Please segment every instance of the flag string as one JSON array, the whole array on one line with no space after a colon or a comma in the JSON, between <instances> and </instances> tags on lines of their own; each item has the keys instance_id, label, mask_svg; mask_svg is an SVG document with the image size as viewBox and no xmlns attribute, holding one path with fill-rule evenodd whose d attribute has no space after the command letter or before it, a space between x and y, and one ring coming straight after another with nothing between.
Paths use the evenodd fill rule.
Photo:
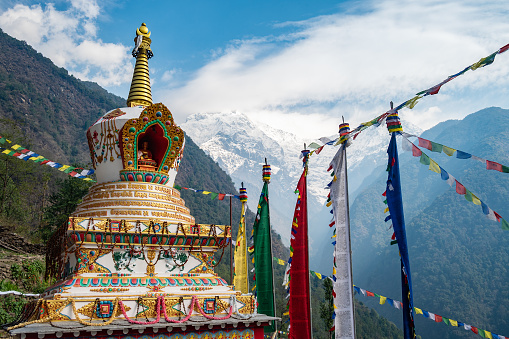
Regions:
<instances>
[{"instance_id":1,"label":"flag string","mask_svg":"<svg viewBox=\"0 0 509 339\"><path fill-rule=\"evenodd\" d=\"M497 162L488 160L474 155L433 141L419 137L415 135L403 132L402 135L406 138L414 137L418 139L418 147L425 148L433 152L444 153L448 156L453 156L456 152L456 159L473 159L485 164L487 170L495 170L504 173L509 173L509 167L501 164Z\"/></svg>"},{"instance_id":2,"label":"flag string","mask_svg":"<svg viewBox=\"0 0 509 339\"><path fill-rule=\"evenodd\" d=\"M494 62L496 55L501 54L509 50L509 44L507 44L496 51L465 68L459 72L449 76L441 82L425 90L419 92L413 97L405 101L394 108L378 116L367 122L362 123L357 127L341 138L341 140L345 139L347 140L351 138L355 139L362 131L371 126L375 126L378 127L384 120L388 116L395 113L404 108L413 109L421 98L428 96L437 94L442 86L470 70L473 71L491 64ZM323 137L318 139L322 143L321 145L315 142L310 143L309 147L311 151L309 155L320 153L324 146L334 144L335 146L339 144L340 138L338 137Z\"/></svg>"},{"instance_id":3,"label":"flag string","mask_svg":"<svg viewBox=\"0 0 509 339\"><path fill-rule=\"evenodd\" d=\"M441 174L441 178L447 182L451 187L455 186L456 194L464 195L466 200L476 205L480 205L484 214L485 214L488 219L495 221L500 222L503 230L509 230L509 223L496 212L493 210L444 169L435 161L422 151L403 134L403 150L407 151L411 151L413 156L420 158L420 163L424 165L428 165L428 169L436 173Z\"/></svg>"},{"instance_id":4,"label":"flag string","mask_svg":"<svg viewBox=\"0 0 509 339\"><path fill-rule=\"evenodd\" d=\"M414 311L416 314L420 314L424 317L434 321L435 322L441 322L454 327L462 327L467 330L477 334L484 338L499 339L509 339L509 337L493 333L465 323L441 316L437 314L418 308L414 306ZM402 309L402 304L400 301L360 288L354 284L353 287L355 292L366 297L374 297L379 298L379 305L388 304L397 309ZM321 280L333 279L329 276L310 270L311 275L316 277ZM286 265L285 261L276 257L272 258L280 265Z\"/></svg>"},{"instance_id":5,"label":"flag string","mask_svg":"<svg viewBox=\"0 0 509 339\"><path fill-rule=\"evenodd\" d=\"M69 175L75 178L83 179L85 181L95 182L94 180L88 177L86 177L94 173L94 170L91 169L89 170L68 165L64 165L50 160L41 155L38 154L17 144L7 147L0 147L1 153L26 161L30 160L41 165L46 165L56 169ZM12 142L4 137L0 136L0 145L12 144Z\"/></svg>"},{"instance_id":6,"label":"flag string","mask_svg":"<svg viewBox=\"0 0 509 339\"><path fill-rule=\"evenodd\" d=\"M197 189L185 187L175 184L174 183L174 188L180 191L183 189L195 192L196 193L201 193L205 195L210 195L212 201L213 200L218 197L218 200L224 200L225 197L232 197L240 200L240 196L239 195L220 193L212 192L204 190Z\"/></svg>"}]
</instances>

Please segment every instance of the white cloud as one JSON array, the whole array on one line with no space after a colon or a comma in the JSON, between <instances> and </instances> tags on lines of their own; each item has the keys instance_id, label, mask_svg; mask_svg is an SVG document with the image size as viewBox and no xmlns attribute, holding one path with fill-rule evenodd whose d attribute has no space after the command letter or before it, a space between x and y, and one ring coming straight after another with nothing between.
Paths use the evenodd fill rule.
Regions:
<instances>
[{"instance_id":1,"label":"white cloud","mask_svg":"<svg viewBox=\"0 0 509 339\"><path fill-rule=\"evenodd\" d=\"M166 70L163 74L161 78L162 81L167 82L171 81L174 77L174 76L177 72L177 70L176 69L172 69L170 70Z\"/></svg>"},{"instance_id":2,"label":"white cloud","mask_svg":"<svg viewBox=\"0 0 509 339\"><path fill-rule=\"evenodd\" d=\"M131 58L129 54L129 48L121 44L105 43L97 37L97 28L95 20L100 13L100 8L96 1L88 0L71 0L67 10L57 10L53 4L49 3L43 6L39 4L30 6L18 4L0 14L0 27L8 34L18 39L25 41L51 60L57 65L65 68L80 79L94 81L103 86L119 85L129 80L132 73Z\"/></svg>"},{"instance_id":3,"label":"white cloud","mask_svg":"<svg viewBox=\"0 0 509 339\"><path fill-rule=\"evenodd\" d=\"M508 3L493 2L441 1L426 1L422 2L385 0L381 2L375 2L345 13L323 16L300 22L286 23L284 28L293 27L294 33L273 37L266 37L234 42L228 46L208 64L196 72L195 76L183 87L170 89L161 94L180 118L196 112L225 111L241 111L256 120L260 120L286 130L311 135L336 133L341 114L354 126L388 110L391 99L398 104L412 97L417 92L432 86L496 50L509 41ZM442 120L461 117L479 108L492 105L509 106L509 97L492 94L505 91L509 83L509 52L498 56L493 65L466 74L444 86L439 95L422 99L413 111L406 109L401 114L408 114L408 119L424 128L430 127ZM214 50L215 55L222 49Z\"/></svg>"}]
</instances>

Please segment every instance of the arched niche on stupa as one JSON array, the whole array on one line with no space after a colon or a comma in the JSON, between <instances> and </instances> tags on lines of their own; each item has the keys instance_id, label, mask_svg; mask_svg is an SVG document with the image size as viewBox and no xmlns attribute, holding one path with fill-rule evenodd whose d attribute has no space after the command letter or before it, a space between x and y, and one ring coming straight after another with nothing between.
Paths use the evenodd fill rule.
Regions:
<instances>
[{"instance_id":1,"label":"arched niche on stupa","mask_svg":"<svg viewBox=\"0 0 509 339\"><path fill-rule=\"evenodd\" d=\"M168 178L168 174L170 170L178 170L179 162L184 146L184 132L174 123L171 112L163 104L159 103L145 107L138 118L134 118L127 121L120 132L120 146L123 165L123 169L120 173L121 180L126 181L135 181L152 182L165 184Z\"/></svg>"}]
</instances>

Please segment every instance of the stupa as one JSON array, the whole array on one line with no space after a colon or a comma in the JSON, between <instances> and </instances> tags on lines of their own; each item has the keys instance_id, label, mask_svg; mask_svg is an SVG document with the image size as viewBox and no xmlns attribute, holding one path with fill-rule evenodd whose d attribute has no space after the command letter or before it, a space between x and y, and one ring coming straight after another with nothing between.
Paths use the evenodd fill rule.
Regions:
<instances>
[{"instance_id":1,"label":"stupa","mask_svg":"<svg viewBox=\"0 0 509 339\"><path fill-rule=\"evenodd\" d=\"M223 251L231 240L230 226L198 224L173 185L185 147L184 132L175 123L169 109L161 103L152 104L148 59L152 57L150 33L145 24L136 30L135 47L132 53L136 60L127 106L109 111L88 129L87 136L92 162L96 171L97 181L69 219L67 224L58 231L49 242L47 256L47 273L58 280L55 284L26 306L20 319L8 328L10 334L22 338L187 338L191 339L234 338L263 338L263 327L277 318L257 314L255 296L237 291L214 272L216 251Z\"/></svg>"}]
</instances>

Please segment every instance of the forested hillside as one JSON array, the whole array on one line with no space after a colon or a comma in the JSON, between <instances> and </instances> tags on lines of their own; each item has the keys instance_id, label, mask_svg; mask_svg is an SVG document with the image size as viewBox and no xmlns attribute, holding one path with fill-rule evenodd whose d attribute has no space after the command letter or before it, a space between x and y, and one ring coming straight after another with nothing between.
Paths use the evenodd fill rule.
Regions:
<instances>
[{"instance_id":1,"label":"forested hillside","mask_svg":"<svg viewBox=\"0 0 509 339\"><path fill-rule=\"evenodd\" d=\"M125 100L109 93L95 84L83 82L68 75L67 71L53 65L51 61L35 51L25 43L12 38L0 31L0 44L4 52L0 62L0 135L55 161L68 164L81 164L85 167L89 166L89 153L85 133L87 128L108 110L125 106ZM48 235L76 205L88 184L78 179L72 179L65 174L48 167L0 154L0 226L15 231L36 242L44 242ZM186 147L176 183L181 186L223 193L237 193L236 189L230 177L187 136ZM230 224L229 200L211 200L210 196L182 190L182 196L198 223ZM399 338L398 330L386 320L364 307L359 306L359 338L394 338ZM320 307L325 297L322 280L313 279L312 284L313 328L314 338L327 338L329 328L320 317ZM278 316L286 311L285 291L281 285L284 266L275 265L275 280ZM287 260L290 251L284 247L278 234L273 234L274 256ZM226 250L216 271L223 277L230 281L229 251ZM237 234L240 210L240 201L232 198L232 210L233 236ZM2 283L0 289L16 289L28 292L35 292L26 286L16 286L16 273ZM10 300L0 300L0 308L9 308L8 312L18 308L20 303ZM250 235L254 219L254 213L247 211L247 228ZM258 201L260 192L248 192L249 198ZM13 314L6 315L0 311L0 319L11 319ZM42 262L36 265L40 276ZM20 267L14 266L13 272L20 272ZM165 103L170 109L172 103ZM369 333L378 333L375 337Z\"/></svg>"},{"instance_id":2,"label":"forested hillside","mask_svg":"<svg viewBox=\"0 0 509 339\"><path fill-rule=\"evenodd\" d=\"M403 195L415 304L419 308L496 333L504 335L509 334L509 291L506 282L509 278L506 259L509 255L509 231L501 230L501 224L485 217L480 206L472 204L443 181L440 174L432 172L416 158L400 150ZM384 221L384 207L382 193L385 189L386 171L381 167L379 177L374 184L366 187L353 204L351 209L355 280L358 286L401 301L398 249L389 245L392 232ZM470 115L462 120L444 122L425 132L422 137L505 165L509 164L509 111L498 108L489 108ZM490 207L508 220L509 216L509 174L486 169L486 164L473 159L458 159L444 154L424 150L427 154ZM469 338L476 335L462 329L435 323L418 314L417 319L417 332L424 338ZM379 312L395 322L400 322L401 314L390 307L379 306Z\"/></svg>"}]
</instances>

